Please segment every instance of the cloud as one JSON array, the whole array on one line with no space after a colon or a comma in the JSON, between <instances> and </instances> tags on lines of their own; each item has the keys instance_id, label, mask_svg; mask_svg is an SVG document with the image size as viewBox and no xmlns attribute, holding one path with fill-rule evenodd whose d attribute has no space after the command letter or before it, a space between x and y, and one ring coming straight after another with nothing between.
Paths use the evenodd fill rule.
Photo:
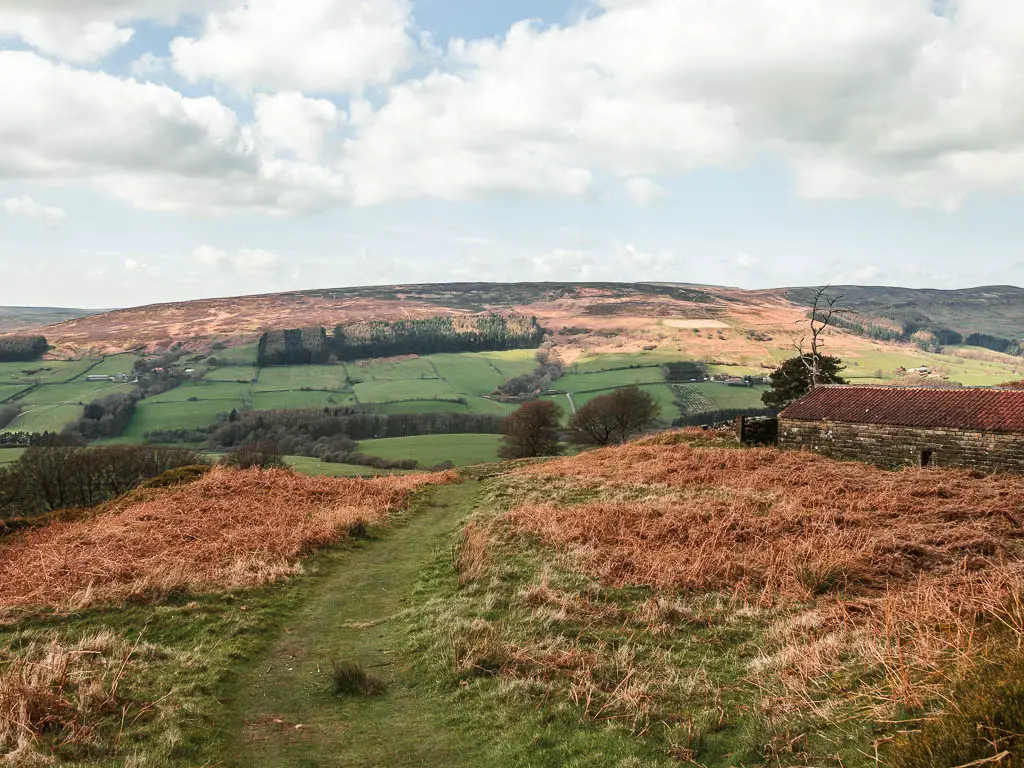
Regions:
<instances>
[{"instance_id":1,"label":"cloud","mask_svg":"<svg viewBox=\"0 0 1024 768\"><path fill-rule=\"evenodd\" d=\"M233 111L213 97L187 98L169 87L58 65L29 52L0 51L0 92L4 97L4 119L0 121L0 178L43 179L87 184L151 210L215 213L240 209L280 213L320 209L347 198L347 184L334 170L311 163L275 158L262 149L252 127L241 122Z\"/></svg>"},{"instance_id":2,"label":"cloud","mask_svg":"<svg viewBox=\"0 0 1024 768\"><path fill-rule=\"evenodd\" d=\"M345 122L345 113L329 100L307 98L296 91L271 95L258 95L255 101L255 115L256 129L265 146L272 151L284 151L293 153L302 160L315 161L320 155L328 134Z\"/></svg>"},{"instance_id":3,"label":"cloud","mask_svg":"<svg viewBox=\"0 0 1024 768\"><path fill-rule=\"evenodd\" d=\"M29 52L0 51L4 119L0 123L0 179L47 179L91 185L146 209L214 213L239 210L286 214L424 198L459 201L507 195L605 199L609 186L621 185L634 204L650 205L668 193L659 183L704 168L736 169L766 156L791 168L799 193L811 198L878 197L954 210L972 193L1015 193L1024 188L1024 101L1015 97L1024 73L1024 29L1015 0L954 0L937 12L927 0L864 0L854 3L790 0L600 0L570 25L517 22L503 37L452 41L442 54L425 55L409 0L168 0L52 0L37 17L39 49L83 60L103 54L143 18L166 22L186 13L202 15L197 34L172 41L169 63L188 80L226 85L251 98L252 122L213 97L189 98L169 88L56 64ZM0 11L0 32L31 38L27 12ZM166 62L153 50L137 58L132 69L138 78L158 75ZM89 24L114 26L113 36L84 34ZM410 66L430 60L434 68L402 80ZM349 93L345 109L323 97ZM65 21L77 33L53 41Z\"/></svg>"},{"instance_id":4,"label":"cloud","mask_svg":"<svg viewBox=\"0 0 1024 768\"><path fill-rule=\"evenodd\" d=\"M215 6L217 0L47 0L43 2L20 3L21 8L0 8L0 38L7 36L18 38L28 45L44 53L69 61L83 63L96 63L134 38L135 31L127 22L148 19L171 24L182 12Z\"/></svg>"},{"instance_id":5,"label":"cloud","mask_svg":"<svg viewBox=\"0 0 1024 768\"><path fill-rule=\"evenodd\" d=\"M637 205L641 207L649 206L660 200L667 198L670 194L668 190L646 177L633 177L625 181L626 191L632 201Z\"/></svg>"},{"instance_id":6,"label":"cloud","mask_svg":"<svg viewBox=\"0 0 1024 768\"><path fill-rule=\"evenodd\" d=\"M176 70L191 82L211 80L226 84L242 92L258 90L326 93L359 92L370 86L387 84L414 62L417 45L410 35L412 12L409 0L301 0L250 0L207 15L202 33L197 37L178 37L170 44Z\"/></svg>"},{"instance_id":7,"label":"cloud","mask_svg":"<svg viewBox=\"0 0 1024 768\"><path fill-rule=\"evenodd\" d=\"M381 109L351 110L358 131L345 148L357 202L371 204L397 198L428 196L455 199L507 191L572 196L586 194L600 174L633 179L676 176L700 168L737 168L760 156L775 154L789 161L802 194L812 197L886 196L908 203L954 208L965 195L977 190L1015 191L1024 183L1024 102L1012 96L1024 73L1024 28L1013 0L960 0L938 15L925 0L866 0L856 3L823 3L818 0L602 0L599 10L568 26L543 27L526 22L514 25L503 39L452 42L440 69L394 86ZM649 200L653 188L641 181L632 181L641 201Z\"/></svg>"},{"instance_id":8,"label":"cloud","mask_svg":"<svg viewBox=\"0 0 1024 768\"><path fill-rule=\"evenodd\" d=\"M41 222L47 229L56 229L62 226L67 218L66 212L58 207L46 206L27 196L4 200L4 208L8 215L15 217L22 217L31 219Z\"/></svg>"},{"instance_id":9,"label":"cloud","mask_svg":"<svg viewBox=\"0 0 1024 768\"><path fill-rule=\"evenodd\" d=\"M278 259L274 253L260 249L240 249L231 253L207 245L203 245L196 248L193 253L193 258L196 263L207 268L246 273L252 275L265 273L278 265Z\"/></svg>"}]
</instances>

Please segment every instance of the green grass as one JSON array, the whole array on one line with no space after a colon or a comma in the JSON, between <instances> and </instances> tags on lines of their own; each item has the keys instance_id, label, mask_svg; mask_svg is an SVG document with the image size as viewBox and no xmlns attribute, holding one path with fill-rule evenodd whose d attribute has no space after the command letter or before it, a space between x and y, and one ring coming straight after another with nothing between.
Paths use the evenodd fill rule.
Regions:
<instances>
[{"instance_id":1,"label":"green grass","mask_svg":"<svg viewBox=\"0 0 1024 768\"><path fill-rule=\"evenodd\" d=\"M30 432L34 433L59 432L65 427L80 418L84 411L84 407L79 405L40 405L27 407L3 432Z\"/></svg>"},{"instance_id":2,"label":"green grass","mask_svg":"<svg viewBox=\"0 0 1024 768\"><path fill-rule=\"evenodd\" d=\"M427 413L470 413L470 407L462 403L438 400L425 400L417 401L405 401L371 404L372 412L386 414Z\"/></svg>"},{"instance_id":3,"label":"green grass","mask_svg":"<svg viewBox=\"0 0 1024 768\"><path fill-rule=\"evenodd\" d=\"M42 385L18 401L28 407L36 405L73 404L86 404L113 394L128 393L134 391L135 387L130 384L115 384L111 382L89 382L77 380L72 382L63 384L50 384Z\"/></svg>"},{"instance_id":4,"label":"green grass","mask_svg":"<svg viewBox=\"0 0 1024 768\"><path fill-rule=\"evenodd\" d=\"M253 366L241 365L237 366L219 367L207 370L202 377L203 381L224 382L244 382L251 383L257 376L257 368Z\"/></svg>"},{"instance_id":5,"label":"green grass","mask_svg":"<svg viewBox=\"0 0 1024 768\"><path fill-rule=\"evenodd\" d=\"M754 387L734 387L724 384L707 382L698 384L686 384L685 386L696 390L714 404L714 410L758 408L764 407L760 397L769 388L760 386Z\"/></svg>"},{"instance_id":6,"label":"green grass","mask_svg":"<svg viewBox=\"0 0 1024 768\"><path fill-rule=\"evenodd\" d=\"M4 402L12 398L29 388L28 386L19 384L11 385L5 384L0 386L0 403Z\"/></svg>"},{"instance_id":7,"label":"green grass","mask_svg":"<svg viewBox=\"0 0 1024 768\"><path fill-rule=\"evenodd\" d=\"M573 392L584 392L619 388L633 385L662 383L664 380L659 367L646 368L625 369L586 374L570 374L552 382L552 388L560 391Z\"/></svg>"},{"instance_id":8,"label":"green grass","mask_svg":"<svg viewBox=\"0 0 1024 768\"><path fill-rule=\"evenodd\" d=\"M127 441L142 442L147 432L158 430L191 429L209 426L216 423L219 415L244 406L242 400L203 400L195 402L181 401L158 402L150 398L140 402L128 427L122 437Z\"/></svg>"},{"instance_id":9,"label":"green grass","mask_svg":"<svg viewBox=\"0 0 1024 768\"><path fill-rule=\"evenodd\" d=\"M349 376L352 380L364 382L433 379L439 377L428 359L424 358L411 358L397 361L379 361L373 360L347 363L346 367Z\"/></svg>"},{"instance_id":10,"label":"green grass","mask_svg":"<svg viewBox=\"0 0 1024 768\"><path fill-rule=\"evenodd\" d=\"M151 404L164 403L180 403L195 398L201 401L223 401L242 402L248 397L251 388L249 384L243 384L223 382L186 382L164 393L148 398L144 401Z\"/></svg>"},{"instance_id":11,"label":"green grass","mask_svg":"<svg viewBox=\"0 0 1024 768\"><path fill-rule=\"evenodd\" d=\"M472 353L468 354L435 355L427 358L434 366L441 378L449 382L456 391L462 394L473 395L489 394L506 381L507 377L497 370L483 354Z\"/></svg>"},{"instance_id":12,"label":"green grass","mask_svg":"<svg viewBox=\"0 0 1024 768\"><path fill-rule=\"evenodd\" d=\"M223 365L228 366L233 366L237 365L244 366L255 366L257 360L258 348L258 342L253 343L230 348L222 350L212 350L210 356L214 358Z\"/></svg>"},{"instance_id":13,"label":"green grass","mask_svg":"<svg viewBox=\"0 0 1024 768\"><path fill-rule=\"evenodd\" d=\"M358 450L364 454L390 460L414 459L425 467L434 466L450 460L457 466L463 466L498 461L497 450L501 438L497 435L457 434L453 435L433 435L360 441Z\"/></svg>"},{"instance_id":14,"label":"green grass","mask_svg":"<svg viewBox=\"0 0 1024 768\"><path fill-rule=\"evenodd\" d=\"M405 470L380 470L364 466L323 462L316 458L293 456L283 457L286 464L301 473L313 476L342 477L367 477L397 474L407 474Z\"/></svg>"},{"instance_id":15,"label":"green grass","mask_svg":"<svg viewBox=\"0 0 1024 768\"><path fill-rule=\"evenodd\" d=\"M537 368L536 355L536 350L525 349L483 353L483 357L507 379L530 373Z\"/></svg>"},{"instance_id":16,"label":"green grass","mask_svg":"<svg viewBox=\"0 0 1024 768\"><path fill-rule=\"evenodd\" d=\"M665 352L658 350L654 351L625 354L584 355L575 363L567 367L567 372L578 373L594 373L616 369L640 366L651 366L658 367L667 362L684 361L685 357L676 352Z\"/></svg>"},{"instance_id":17,"label":"green grass","mask_svg":"<svg viewBox=\"0 0 1024 768\"><path fill-rule=\"evenodd\" d=\"M0 448L0 466L10 464L16 462L24 452L25 448Z\"/></svg>"},{"instance_id":18,"label":"green grass","mask_svg":"<svg viewBox=\"0 0 1024 768\"><path fill-rule=\"evenodd\" d=\"M466 397L469 410L474 413L494 415L503 417L508 415L517 409L517 405L499 402L480 397Z\"/></svg>"},{"instance_id":19,"label":"green grass","mask_svg":"<svg viewBox=\"0 0 1024 768\"><path fill-rule=\"evenodd\" d=\"M77 361L47 361L11 363L0 363L0 384L25 383L61 383L66 382L86 372L100 361L96 359L86 359Z\"/></svg>"},{"instance_id":20,"label":"green grass","mask_svg":"<svg viewBox=\"0 0 1024 768\"><path fill-rule=\"evenodd\" d=\"M255 410L273 410L306 409L330 407L344 407L354 405L356 401L353 394L341 392L309 391L287 391L283 392L257 392L251 396L251 407Z\"/></svg>"},{"instance_id":21,"label":"green grass","mask_svg":"<svg viewBox=\"0 0 1024 768\"><path fill-rule=\"evenodd\" d=\"M308 366L278 366L260 369L257 383L255 387L255 391L278 391L307 389L331 391L343 391L348 389L346 367L342 365L310 365Z\"/></svg>"},{"instance_id":22,"label":"green grass","mask_svg":"<svg viewBox=\"0 0 1024 768\"><path fill-rule=\"evenodd\" d=\"M380 403L409 400L456 399L458 395L448 382L437 379L428 379L424 380L414 379L412 380L372 381L355 385L354 390L360 403Z\"/></svg>"},{"instance_id":23,"label":"green grass","mask_svg":"<svg viewBox=\"0 0 1024 768\"><path fill-rule=\"evenodd\" d=\"M104 375L131 374L137 361L141 359L141 355L129 353L114 355L105 357L97 366L88 371L89 375Z\"/></svg>"}]
</instances>

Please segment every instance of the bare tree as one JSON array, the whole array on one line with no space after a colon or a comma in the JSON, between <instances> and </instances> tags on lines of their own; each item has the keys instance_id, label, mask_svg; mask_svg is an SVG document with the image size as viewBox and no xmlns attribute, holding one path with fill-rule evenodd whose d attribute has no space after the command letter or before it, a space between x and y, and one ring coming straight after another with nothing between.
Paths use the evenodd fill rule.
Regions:
<instances>
[{"instance_id":1,"label":"bare tree","mask_svg":"<svg viewBox=\"0 0 1024 768\"><path fill-rule=\"evenodd\" d=\"M833 295L829 293L831 286L827 285L817 289L814 297L810 319L810 354L806 352L807 334L802 335L794 339L794 347L810 375L811 389L819 387L821 378L820 351L825 345L823 337L836 315L843 311L837 307L843 297L842 293Z\"/></svg>"}]
</instances>

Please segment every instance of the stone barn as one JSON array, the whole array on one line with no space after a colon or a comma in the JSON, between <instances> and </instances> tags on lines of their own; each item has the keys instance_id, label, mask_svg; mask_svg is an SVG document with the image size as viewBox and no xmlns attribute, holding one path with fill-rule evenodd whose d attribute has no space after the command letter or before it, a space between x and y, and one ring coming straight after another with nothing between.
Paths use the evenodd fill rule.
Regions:
<instances>
[{"instance_id":1,"label":"stone barn","mask_svg":"<svg viewBox=\"0 0 1024 768\"><path fill-rule=\"evenodd\" d=\"M979 388L925 388L850 386L827 386L818 388L783 411L779 417L779 446L786 448L811 450L837 459L857 459L890 468L909 466L933 466L971 468L987 472L1024 472L1024 390Z\"/></svg>"}]
</instances>

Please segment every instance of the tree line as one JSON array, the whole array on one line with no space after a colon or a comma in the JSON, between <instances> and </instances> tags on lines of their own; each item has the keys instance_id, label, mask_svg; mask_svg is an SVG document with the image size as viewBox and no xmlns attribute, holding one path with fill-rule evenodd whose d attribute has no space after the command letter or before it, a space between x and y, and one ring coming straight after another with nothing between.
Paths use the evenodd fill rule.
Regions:
<instances>
[{"instance_id":1,"label":"tree line","mask_svg":"<svg viewBox=\"0 0 1024 768\"><path fill-rule=\"evenodd\" d=\"M467 317L440 317L412 320L384 321L368 321L336 326L330 334L322 326L271 331L260 336L257 359L258 366L302 365L416 354L421 355L464 352L491 351L538 347L545 333L532 316L492 314Z\"/></svg>"},{"instance_id":2,"label":"tree line","mask_svg":"<svg viewBox=\"0 0 1024 768\"><path fill-rule=\"evenodd\" d=\"M80 445L61 444L61 440L53 439L47 444L31 446L14 464L0 470L0 517L30 517L61 509L92 507L129 491L148 479L155 478L172 469L201 464L201 457L193 451L162 447L142 446L111 446L91 449Z\"/></svg>"},{"instance_id":3,"label":"tree line","mask_svg":"<svg viewBox=\"0 0 1024 768\"><path fill-rule=\"evenodd\" d=\"M0 337L0 362L13 362L34 361L40 359L49 349L48 340L42 335L19 335L13 336Z\"/></svg>"}]
</instances>

